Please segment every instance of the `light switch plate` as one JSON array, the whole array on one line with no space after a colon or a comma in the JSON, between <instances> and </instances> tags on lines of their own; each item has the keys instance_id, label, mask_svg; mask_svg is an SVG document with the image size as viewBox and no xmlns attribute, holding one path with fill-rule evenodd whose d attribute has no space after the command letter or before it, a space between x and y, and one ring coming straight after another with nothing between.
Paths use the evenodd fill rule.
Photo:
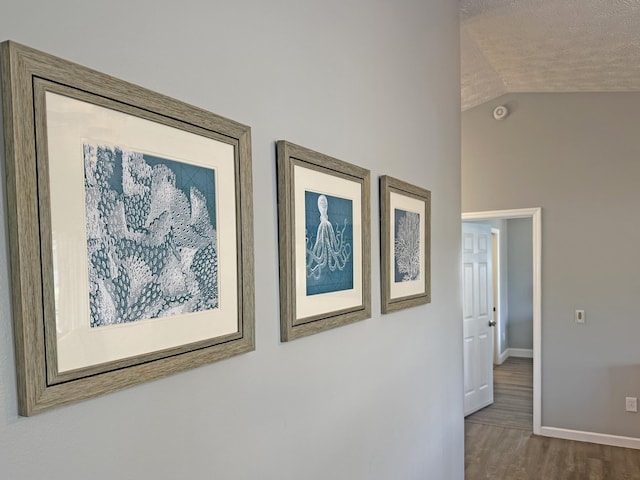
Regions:
<instances>
[{"instance_id":1,"label":"light switch plate","mask_svg":"<svg viewBox=\"0 0 640 480\"><path fill-rule=\"evenodd\" d=\"M629 412L637 412L637 397L626 397L626 411Z\"/></svg>"}]
</instances>

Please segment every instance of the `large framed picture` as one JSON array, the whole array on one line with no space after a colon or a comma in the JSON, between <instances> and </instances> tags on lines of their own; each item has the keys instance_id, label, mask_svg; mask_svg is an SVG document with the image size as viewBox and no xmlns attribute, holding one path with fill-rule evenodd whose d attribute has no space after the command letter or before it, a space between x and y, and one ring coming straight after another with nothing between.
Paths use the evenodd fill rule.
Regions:
<instances>
[{"instance_id":1,"label":"large framed picture","mask_svg":"<svg viewBox=\"0 0 640 480\"><path fill-rule=\"evenodd\" d=\"M382 302L382 314L431 302L430 253L431 193L427 190L389 176L381 176L380 181L381 288Z\"/></svg>"},{"instance_id":2,"label":"large framed picture","mask_svg":"<svg viewBox=\"0 0 640 480\"><path fill-rule=\"evenodd\" d=\"M253 250L250 127L78 65L11 42L1 44L2 85L15 346L20 415L28 415L254 350Z\"/></svg>"},{"instance_id":3,"label":"large framed picture","mask_svg":"<svg viewBox=\"0 0 640 480\"><path fill-rule=\"evenodd\" d=\"M288 341L368 318L371 314L370 273L370 172L365 169L285 141L277 141L279 239L280 280L281 340Z\"/></svg>"}]
</instances>

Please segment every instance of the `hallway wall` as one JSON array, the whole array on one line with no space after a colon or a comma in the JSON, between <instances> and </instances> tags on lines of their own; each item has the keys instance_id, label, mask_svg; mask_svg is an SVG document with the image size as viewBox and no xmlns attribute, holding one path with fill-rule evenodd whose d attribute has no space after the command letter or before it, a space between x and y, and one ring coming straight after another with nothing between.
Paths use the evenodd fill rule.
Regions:
<instances>
[{"instance_id":1,"label":"hallway wall","mask_svg":"<svg viewBox=\"0 0 640 480\"><path fill-rule=\"evenodd\" d=\"M463 479L462 334L459 283L460 237L460 120L458 4L447 0L366 0L307 2L288 0L83 1L3 0L0 10L0 35L195 105L252 127L254 197L256 340L255 352L28 418L18 417L12 339L5 188L0 182L0 478L9 480L140 479L326 480ZM280 343L275 140L284 139L371 170L372 226L372 319L287 343ZM384 316L380 315L378 176L388 174L432 190L432 303ZM4 178L4 154L0 152L0 178Z\"/></svg>"},{"instance_id":2,"label":"hallway wall","mask_svg":"<svg viewBox=\"0 0 640 480\"><path fill-rule=\"evenodd\" d=\"M532 218L527 218L508 219L508 238L507 242L508 254L508 303L509 307L508 316L508 342L509 348L533 350L533 267Z\"/></svg>"}]
</instances>

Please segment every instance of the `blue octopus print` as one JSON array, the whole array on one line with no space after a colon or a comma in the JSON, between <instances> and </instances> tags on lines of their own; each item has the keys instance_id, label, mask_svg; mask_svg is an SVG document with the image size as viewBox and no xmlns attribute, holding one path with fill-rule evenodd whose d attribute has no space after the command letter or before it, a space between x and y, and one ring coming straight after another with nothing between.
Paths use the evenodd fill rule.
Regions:
<instances>
[{"instance_id":1,"label":"blue octopus print","mask_svg":"<svg viewBox=\"0 0 640 480\"><path fill-rule=\"evenodd\" d=\"M352 200L305 190L306 258L306 294L311 295L353 289L353 261L352 254L353 232L353 212ZM329 216L335 222L335 226L330 222Z\"/></svg>"},{"instance_id":2,"label":"blue octopus print","mask_svg":"<svg viewBox=\"0 0 640 480\"><path fill-rule=\"evenodd\" d=\"M218 259L215 208L215 170L182 163L116 147L84 143L85 197L89 287L90 326L97 327L208 310L218 308Z\"/></svg>"},{"instance_id":3,"label":"blue octopus print","mask_svg":"<svg viewBox=\"0 0 640 480\"><path fill-rule=\"evenodd\" d=\"M404 282L418 280L420 277L420 214L399 209L394 209L395 215L395 237L394 248L395 282Z\"/></svg>"}]
</instances>

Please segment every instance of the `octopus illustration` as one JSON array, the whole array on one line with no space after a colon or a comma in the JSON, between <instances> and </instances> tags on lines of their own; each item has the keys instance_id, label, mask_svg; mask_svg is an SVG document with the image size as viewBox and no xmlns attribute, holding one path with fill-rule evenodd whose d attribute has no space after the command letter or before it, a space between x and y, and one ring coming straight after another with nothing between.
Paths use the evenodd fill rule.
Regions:
<instances>
[{"instance_id":1,"label":"octopus illustration","mask_svg":"<svg viewBox=\"0 0 640 480\"><path fill-rule=\"evenodd\" d=\"M344 232L347 226L347 219L345 219L344 224L340 229L337 224L335 231L328 217L328 201L326 195L320 195L317 202L320 215L320 222L318 226L315 241L307 236L306 241L307 245L306 249L307 253L307 276L316 279L320 278L326 266L332 272L336 270L342 271L345 267L351 254L351 245L345 241Z\"/></svg>"}]
</instances>

